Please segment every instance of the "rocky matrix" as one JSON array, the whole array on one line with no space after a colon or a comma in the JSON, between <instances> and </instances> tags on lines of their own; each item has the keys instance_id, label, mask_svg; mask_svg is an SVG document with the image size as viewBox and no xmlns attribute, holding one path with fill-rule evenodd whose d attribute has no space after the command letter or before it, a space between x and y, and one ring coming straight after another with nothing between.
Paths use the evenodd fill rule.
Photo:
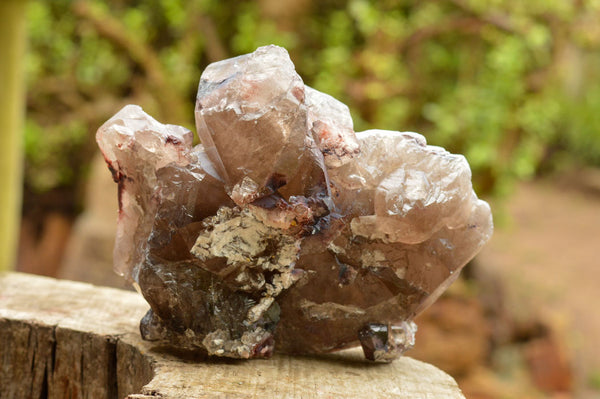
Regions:
<instances>
[{"instance_id":1,"label":"rocky matrix","mask_svg":"<svg viewBox=\"0 0 600 399\"><path fill-rule=\"evenodd\" d=\"M416 327L411 320L435 300L457 277L461 268L478 252L493 230L489 204L478 199L472 188L470 167L464 157L427 144L423 136L415 133L375 130L355 133L348 107L335 99L304 85L285 49L267 45L250 54L210 64L201 76L195 112L200 145L192 146L193 134L183 127L160 124L135 104L124 107L98 130L97 140L119 189L118 230L114 253L115 269L139 289L151 307L140 326L143 339L212 355L239 358L269 357L274 350L290 353L321 353L361 345L368 360L391 361L413 345Z\"/></svg>"}]
</instances>

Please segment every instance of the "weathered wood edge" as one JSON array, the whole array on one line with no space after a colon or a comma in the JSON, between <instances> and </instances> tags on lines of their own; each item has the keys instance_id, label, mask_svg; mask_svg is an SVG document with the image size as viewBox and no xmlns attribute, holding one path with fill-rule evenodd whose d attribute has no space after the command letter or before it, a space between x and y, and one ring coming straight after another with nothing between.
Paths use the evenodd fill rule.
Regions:
<instances>
[{"instance_id":1,"label":"weathered wood edge","mask_svg":"<svg viewBox=\"0 0 600 399\"><path fill-rule=\"evenodd\" d=\"M465 399L456 383L450 376L430 365L405 357L391 364L373 364L365 362L359 350L353 350L320 357L294 357L278 355L268 360L238 361L223 359L197 359L175 356L142 340L139 336L138 323L148 307L142 297L133 292L15 273L0 274L0 398L26 398L30 397L119 398L139 399L160 398L347 398Z\"/></svg>"}]
</instances>

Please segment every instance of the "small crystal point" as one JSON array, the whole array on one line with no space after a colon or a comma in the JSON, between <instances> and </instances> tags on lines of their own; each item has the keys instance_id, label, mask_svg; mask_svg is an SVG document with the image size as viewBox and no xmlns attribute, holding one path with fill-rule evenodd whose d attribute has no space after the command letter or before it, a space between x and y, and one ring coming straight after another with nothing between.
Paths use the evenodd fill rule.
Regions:
<instances>
[{"instance_id":1,"label":"small crystal point","mask_svg":"<svg viewBox=\"0 0 600 399\"><path fill-rule=\"evenodd\" d=\"M414 339L417 328L415 323L411 322L403 322L398 325L390 325L371 323L364 326L359 332L359 339L366 358L369 360L380 362L389 362L397 358L414 346Z\"/></svg>"},{"instance_id":2,"label":"small crystal point","mask_svg":"<svg viewBox=\"0 0 600 399\"><path fill-rule=\"evenodd\" d=\"M305 90L306 94L306 102L308 109L308 127L317 143L320 151L322 152L325 164L329 168L335 168L348 163L356 156L360 153L360 147L353 129L353 122L348 107L339 101L328 95L306 86Z\"/></svg>"},{"instance_id":3,"label":"small crystal point","mask_svg":"<svg viewBox=\"0 0 600 399\"><path fill-rule=\"evenodd\" d=\"M114 261L115 269L137 285L152 308L141 321L140 330L145 340L220 356L239 358L269 357L275 349L288 353L323 353L361 345L368 360L389 362L413 346L416 327L411 320L433 302L456 279L462 267L479 251L492 234L493 226L489 205L473 193L470 168L464 157L427 144L425 138L417 133L376 130L354 133L350 110L338 100L304 85L284 48L267 46L245 55L211 64L201 75L195 113L200 145L192 147L192 133L181 127L160 124L136 106L126 106L98 130L97 141L119 186L120 209Z\"/></svg>"}]
</instances>

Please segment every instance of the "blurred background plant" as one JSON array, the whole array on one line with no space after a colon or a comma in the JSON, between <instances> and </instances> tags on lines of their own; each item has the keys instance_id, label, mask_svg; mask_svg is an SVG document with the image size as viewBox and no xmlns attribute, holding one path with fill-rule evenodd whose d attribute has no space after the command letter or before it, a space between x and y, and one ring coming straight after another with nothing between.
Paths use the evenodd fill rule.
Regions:
<instances>
[{"instance_id":1,"label":"blurred background plant","mask_svg":"<svg viewBox=\"0 0 600 399\"><path fill-rule=\"evenodd\" d=\"M83 189L96 148L93 137L96 129L123 105L136 102L160 121L184 125L193 130L193 104L198 77L208 63L254 50L258 46L274 43L286 47L306 83L345 102L351 109L357 131L375 127L393 130L413 130L423 133L431 143L465 155L470 162L477 192L484 196L502 198L511 192L514 182L574 165L600 165L600 24L600 2L593 0L530 1L504 0L372 0L270 0L248 1L218 0L79 0L29 1L29 53L25 64L28 90L25 147L24 222L27 236L20 239L34 246L46 236L57 242L44 245L55 248L68 238L70 225L82 208ZM47 215L61 216L60 234L45 228Z\"/></svg>"},{"instance_id":2,"label":"blurred background plant","mask_svg":"<svg viewBox=\"0 0 600 399\"><path fill-rule=\"evenodd\" d=\"M357 131L373 128L416 131L426 135L428 142L465 155L471 164L476 191L488 198L506 198L517 182L564 169L600 164L600 0L261 0L110 0L30 0L28 9L29 43L26 71L28 89L25 140L25 168L23 216L19 262L22 270L46 265L42 273L55 275L77 214L83 209L84 187L89 178L90 162L98 154L94 139L95 130L126 103L139 104L159 121L183 125L193 130L193 110L196 87L201 71L211 62L253 51L260 45L277 44L287 48L304 82L349 104Z\"/></svg>"},{"instance_id":3,"label":"blurred background plant","mask_svg":"<svg viewBox=\"0 0 600 399\"><path fill-rule=\"evenodd\" d=\"M286 47L306 83L334 96L351 106L357 131L375 127L397 130L414 130L424 133L430 142L467 155L479 192L501 196L510 190L512 182L572 163L600 164L600 24L600 2L588 0L568 1L465 0L413 1L402 0L250 1L184 0L32 1L29 10L30 53L26 63L29 90L26 138L26 184L30 196L66 187L76 196L86 172L86 162L94 149L92 134L103 121L125 103L138 103L162 121L192 126L192 108L198 77L207 63L254 50L257 46L274 43ZM77 198L68 201L77 206Z\"/></svg>"}]
</instances>

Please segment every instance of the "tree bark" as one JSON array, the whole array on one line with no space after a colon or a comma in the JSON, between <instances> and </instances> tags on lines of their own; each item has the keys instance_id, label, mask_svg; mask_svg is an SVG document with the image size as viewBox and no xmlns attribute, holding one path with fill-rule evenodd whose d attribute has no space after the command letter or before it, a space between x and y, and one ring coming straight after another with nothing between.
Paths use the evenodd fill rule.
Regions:
<instances>
[{"instance_id":1,"label":"tree bark","mask_svg":"<svg viewBox=\"0 0 600 399\"><path fill-rule=\"evenodd\" d=\"M26 36L26 0L2 0L0 4L0 270L13 269L15 262L22 188L22 150L25 90L23 77Z\"/></svg>"},{"instance_id":2,"label":"tree bark","mask_svg":"<svg viewBox=\"0 0 600 399\"><path fill-rule=\"evenodd\" d=\"M456 383L450 376L430 365L405 357L390 364L375 364L364 361L359 350L351 350L329 355L306 357L275 355L272 359L243 361L227 359L201 358L188 354L174 354L165 348L157 348L139 338L138 323L148 306L137 293L15 273L0 276L0 398L126 398L130 399L177 398L347 398L464 399Z\"/></svg>"}]
</instances>

